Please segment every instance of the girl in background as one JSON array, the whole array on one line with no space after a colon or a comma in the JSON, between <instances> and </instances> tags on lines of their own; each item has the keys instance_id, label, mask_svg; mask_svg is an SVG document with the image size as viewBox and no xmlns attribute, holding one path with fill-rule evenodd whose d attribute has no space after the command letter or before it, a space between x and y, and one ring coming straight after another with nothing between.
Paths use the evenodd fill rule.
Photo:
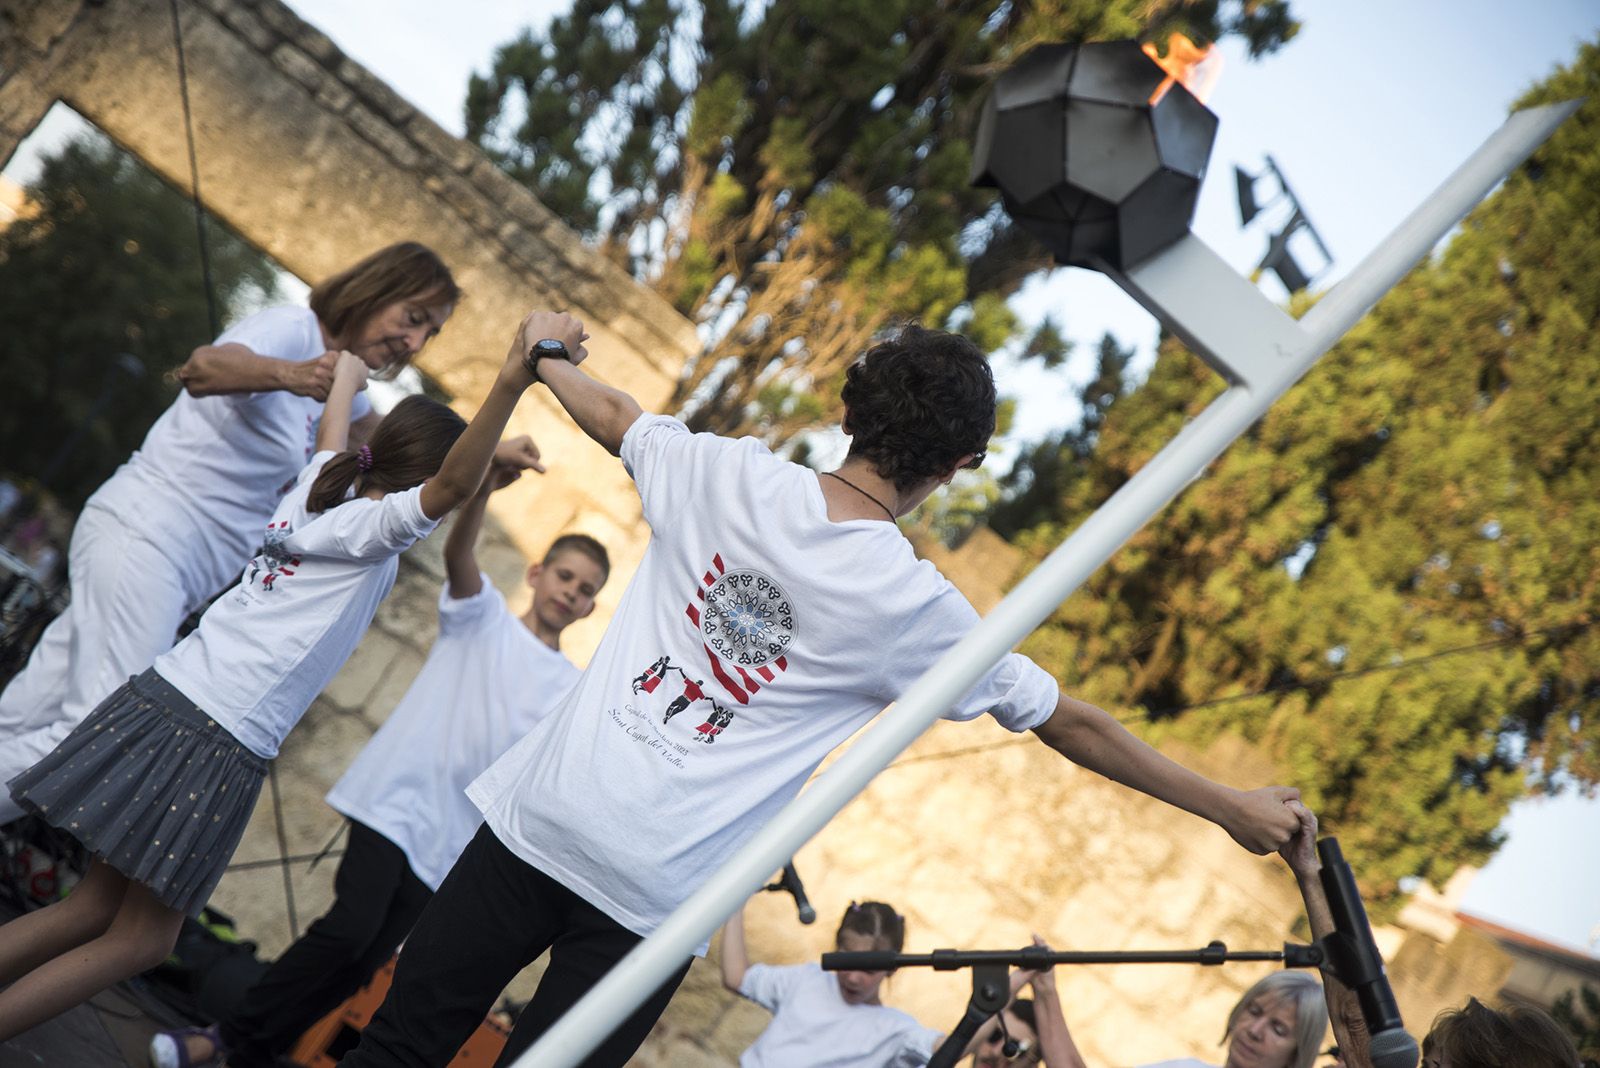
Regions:
<instances>
[{"instance_id":1,"label":"girl in background","mask_svg":"<svg viewBox=\"0 0 1600 1068\"><path fill-rule=\"evenodd\" d=\"M176 374L184 389L151 428L139 450L89 499L75 524L67 556L72 603L45 631L23 670L0 691L0 784L7 781L49 753L105 696L172 646L181 622L230 583L259 541L261 529L313 453L313 436L342 350L350 350L369 371L384 372L404 367L444 325L461 293L438 255L418 243L402 243L380 250L320 283L310 292L309 307L277 306L248 317L193 353ZM367 440L378 420L363 396L356 398L353 416L354 445ZM19 817L22 811L0 790L0 823Z\"/></svg>"},{"instance_id":2,"label":"girl in background","mask_svg":"<svg viewBox=\"0 0 1600 1068\"><path fill-rule=\"evenodd\" d=\"M438 403L414 396L397 406L360 450L346 451L352 401L365 382L367 367L357 356L341 356L317 438L317 453L270 517L264 539L237 586L208 610L194 633L104 700L52 753L8 784L16 803L80 840L95 858L85 879L69 898L0 926L0 993L0 1041L32 1028L122 979L155 966L171 952L184 914L198 913L222 875L253 808L266 765L287 733L352 652L396 575L398 554L432 530L444 515L478 490L511 411L534 379L525 358L534 340L555 339L574 362L584 357L582 324L570 316L536 312L525 319L491 391L470 425Z\"/></svg>"},{"instance_id":3,"label":"girl in background","mask_svg":"<svg viewBox=\"0 0 1600 1068\"><path fill-rule=\"evenodd\" d=\"M773 1068L804 1063L812 1068L874 1068L891 1063L907 1048L930 1050L940 1037L904 1012L882 1005L880 989L889 972L844 971L828 973L812 962L783 967L749 962L745 945L742 907L724 926L721 947L721 970L724 987L772 1011L773 1021L740 1057L741 1068ZM846 952L875 951L899 952L904 942L905 920L891 906L878 902L852 903L842 918L836 936L836 949Z\"/></svg>"}]
</instances>

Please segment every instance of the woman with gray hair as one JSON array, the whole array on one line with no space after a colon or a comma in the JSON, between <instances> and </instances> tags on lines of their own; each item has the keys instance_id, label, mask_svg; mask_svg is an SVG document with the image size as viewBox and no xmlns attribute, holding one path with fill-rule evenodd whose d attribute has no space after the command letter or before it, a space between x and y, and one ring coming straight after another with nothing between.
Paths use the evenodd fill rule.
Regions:
<instances>
[{"instance_id":1,"label":"woman with gray hair","mask_svg":"<svg viewBox=\"0 0 1600 1068\"><path fill-rule=\"evenodd\" d=\"M1265 976L1245 991L1231 1010L1220 1042L1226 1046L1226 1056L1221 1068L1312 1068L1329 1024L1322 985L1312 976L1302 972L1280 971ZM1158 1062L1144 1068L1214 1068L1206 1062L1190 1057ZM1072 1059L1064 1062L1066 1068L1088 1068L1074 1047Z\"/></svg>"}]
</instances>

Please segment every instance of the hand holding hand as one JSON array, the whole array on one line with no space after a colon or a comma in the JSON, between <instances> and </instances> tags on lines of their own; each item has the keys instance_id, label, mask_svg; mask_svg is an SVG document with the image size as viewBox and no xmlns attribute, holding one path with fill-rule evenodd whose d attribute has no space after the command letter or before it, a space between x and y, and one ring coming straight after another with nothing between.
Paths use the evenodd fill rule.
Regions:
<instances>
[{"instance_id":1,"label":"hand holding hand","mask_svg":"<svg viewBox=\"0 0 1600 1068\"><path fill-rule=\"evenodd\" d=\"M1299 803L1299 790L1289 787L1271 786L1249 791L1236 792L1237 804L1232 814L1220 823L1237 843L1255 854L1262 855L1284 848L1300 828L1300 819L1289 806L1290 802Z\"/></svg>"},{"instance_id":2,"label":"hand holding hand","mask_svg":"<svg viewBox=\"0 0 1600 1068\"><path fill-rule=\"evenodd\" d=\"M575 365L581 362L588 354L581 343L590 336L584 331L582 322L570 314L536 311L526 316L520 325L507 357L505 370L521 388L526 389L536 380L530 370L529 356L537 342L546 339L556 339L566 347L569 361Z\"/></svg>"},{"instance_id":3,"label":"hand holding hand","mask_svg":"<svg viewBox=\"0 0 1600 1068\"><path fill-rule=\"evenodd\" d=\"M288 391L321 402L325 402L334 380L336 368L342 354L335 351L328 351L315 358L289 365Z\"/></svg>"},{"instance_id":4,"label":"hand holding hand","mask_svg":"<svg viewBox=\"0 0 1600 1068\"><path fill-rule=\"evenodd\" d=\"M1278 851L1297 878L1313 876L1321 869L1315 846L1318 827L1317 817L1301 801L1287 801L1286 806L1299 819L1299 827L1287 844L1281 847Z\"/></svg>"},{"instance_id":5,"label":"hand holding hand","mask_svg":"<svg viewBox=\"0 0 1600 1068\"><path fill-rule=\"evenodd\" d=\"M356 391L365 390L370 371L365 361L348 350L337 353L334 371L334 381L354 381Z\"/></svg>"}]
</instances>

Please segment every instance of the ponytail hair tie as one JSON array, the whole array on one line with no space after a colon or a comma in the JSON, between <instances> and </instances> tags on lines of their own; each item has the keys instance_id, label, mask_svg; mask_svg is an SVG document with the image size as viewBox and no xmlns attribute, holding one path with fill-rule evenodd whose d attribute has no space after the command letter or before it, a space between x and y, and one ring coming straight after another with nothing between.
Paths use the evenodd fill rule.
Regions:
<instances>
[{"instance_id":1,"label":"ponytail hair tie","mask_svg":"<svg viewBox=\"0 0 1600 1068\"><path fill-rule=\"evenodd\" d=\"M358 470L363 473L369 471L373 465L373 457L371 449L368 445L363 444L357 451L357 456Z\"/></svg>"}]
</instances>

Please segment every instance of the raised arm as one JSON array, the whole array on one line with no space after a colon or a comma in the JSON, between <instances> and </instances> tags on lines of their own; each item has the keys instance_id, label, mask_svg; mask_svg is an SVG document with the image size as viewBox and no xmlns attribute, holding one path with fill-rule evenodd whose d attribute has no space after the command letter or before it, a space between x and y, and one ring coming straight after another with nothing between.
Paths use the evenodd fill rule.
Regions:
<instances>
[{"instance_id":1,"label":"raised arm","mask_svg":"<svg viewBox=\"0 0 1600 1068\"><path fill-rule=\"evenodd\" d=\"M492 493L509 485L520 477L523 470L534 470L542 473L545 469L539 461L539 453L531 438L524 435L500 443L489 469L478 490L461 507L448 534L443 551L450 597L458 600L474 596L482 590L482 577L475 553L476 542L481 529L487 502Z\"/></svg>"},{"instance_id":2,"label":"raised arm","mask_svg":"<svg viewBox=\"0 0 1600 1068\"><path fill-rule=\"evenodd\" d=\"M613 455L619 455L623 436L642 413L642 408L629 394L594 380L576 366L559 360L547 358L539 361L539 376L583 431Z\"/></svg>"},{"instance_id":3,"label":"raised arm","mask_svg":"<svg viewBox=\"0 0 1600 1068\"><path fill-rule=\"evenodd\" d=\"M530 345L523 340L531 335L534 340L549 337L561 339L576 356L581 359L582 322L569 315L535 311L524 319L490 391L466 429L451 448L438 472L423 484L420 503L424 514L433 519L439 519L472 496L481 485L502 433L520 397L535 381L524 360ZM544 365L559 361L545 360Z\"/></svg>"},{"instance_id":4,"label":"raised arm","mask_svg":"<svg viewBox=\"0 0 1600 1068\"><path fill-rule=\"evenodd\" d=\"M1244 848L1261 855L1284 847L1300 823L1284 802L1299 799L1297 789L1275 786L1249 791L1236 790L1211 781L1170 760L1126 730L1102 709L1062 694L1051 718L1034 729L1039 739L1066 758L1101 775L1220 825Z\"/></svg>"},{"instance_id":5,"label":"raised arm","mask_svg":"<svg viewBox=\"0 0 1600 1068\"><path fill-rule=\"evenodd\" d=\"M1295 877L1303 899L1313 940L1320 939L1334 933L1335 927L1329 904L1320 879L1321 866L1315 847L1318 826L1315 814L1296 800L1287 806L1297 815L1299 826L1289 843L1279 851ZM1350 1068L1371 1068L1370 1037L1357 995L1324 969L1322 978L1329 1017L1344 1064Z\"/></svg>"},{"instance_id":6,"label":"raised arm","mask_svg":"<svg viewBox=\"0 0 1600 1068\"><path fill-rule=\"evenodd\" d=\"M1071 1036L1057 990L1053 967L1028 974L1035 1007L1036 1028L1039 1040L1039 1051L1045 1068L1087 1068ZM1046 942L1036 933L1033 943L1043 946Z\"/></svg>"},{"instance_id":7,"label":"raised arm","mask_svg":"<svg viewBox=\"0 0 1600 1068\"><path fill-rule=\"evenodd\" d=\"M229 343L221 345L203 345L195 349L187 361L176 370L175 376L182 387L195 397L251 392L287 391L321 401L327 401L341 353L330 351L308 361L288 361L260 355L243 344Z\"/></svg>"},{"instance_id":8,"label":"raised arm","mask_svg":"<svg viewBox=\"0 0 1600 1068\"><path fill-rule=\"evenodd\" d=\"M318 427L315 442L315 451L345 451L349 446L352 407L356 393L365 387L369 371L364 362L348 351L340 354Z\"/></svg>"},{"instance_id":9,"label":"raised arm","mask_svg":"<svg viewBox=\"0 0 1600 1068\"><path fill-rule=\"evenodd\" d=\"M723 928L720 950L720 964L722 983L727 990L736 994L740 993L749 962L745 942L743 905L729 919Z\"/></svg>"},{"instance_id":10,"label":"raised arm","mask_svg":"<svg viewBox=\"0 0 1600 1068\"><path fill-rule=\"evenodd\" d=\"M993 1037L1000 1029L1000 1013L990 1017L979 1026L959 1056L962 1060L972 1055ZM1013 969L1008 977L1009 993L1006 1008L1010 1007L1017 999L1019 993L1023 987L1036 983L1040 973L1026 970ZM949 1034L942 1036L930 1052L937 1055L951 1039ZM1060 1068L1055 1063L1045 1060L1045 1068ZM1043 941L1036 934L1033 941L1037 945L1044 945ZM1041 1034L1041 1048L1043 1048L1043 1039Z\"/></svg>"}]
</instances>

